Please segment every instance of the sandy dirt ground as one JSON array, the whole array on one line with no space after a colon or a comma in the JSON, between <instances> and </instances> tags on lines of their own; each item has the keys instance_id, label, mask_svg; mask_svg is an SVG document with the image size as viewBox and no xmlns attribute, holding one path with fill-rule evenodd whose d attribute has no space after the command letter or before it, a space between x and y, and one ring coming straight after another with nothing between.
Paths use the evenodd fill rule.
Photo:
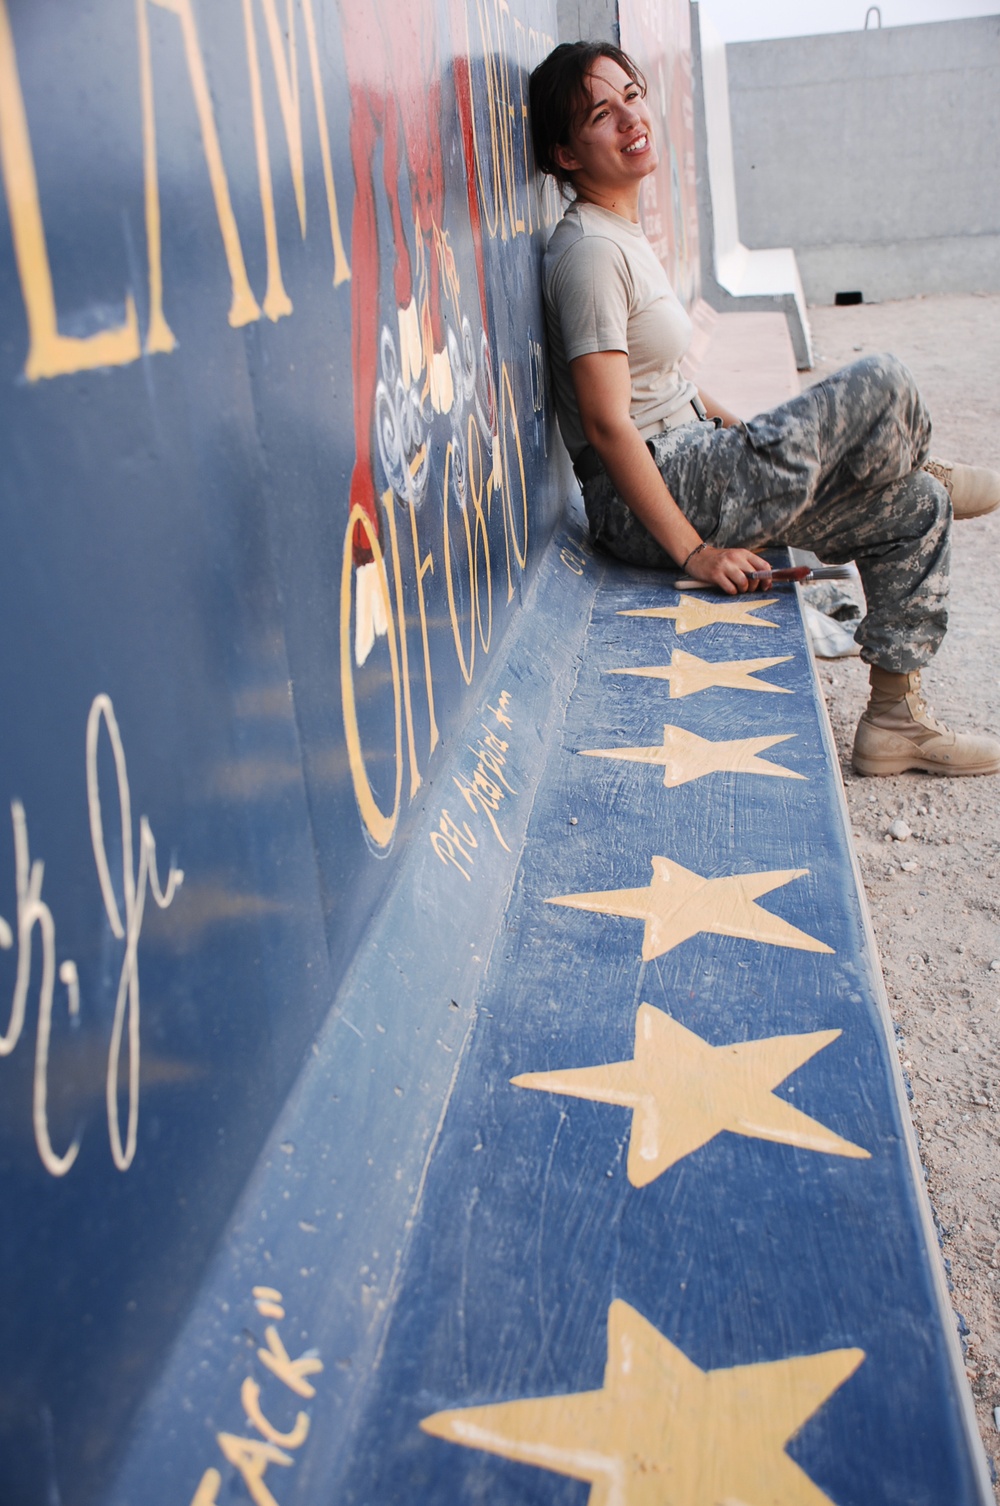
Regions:
<instances>
[{"instance_id":1,"label":"sandy dirt ground","mask_svg":"<svg viewBox=\"0 0 1000 1506\"><path fill-rule=\"evenodd\" d=\"M1000 1471L1000 1436L992 1410L1000 1404L1000 819L1000 777L949 780L913 774L864 780L850 771L853 730L866 701L867 671L858 659L820 662L820 671L839 748L853 829L897 1032L901 1061L913 1091L911 1108L965 1342L967 1368L986 1452ZM931 454L1000 468L1000 295L955 295L810 311L817 367L803 376L803 386L863 354L890 350L911 366L931 412L935 428ZM922 679L929 703L939 718L960 729L1000 732L1000 511L987 518L959 523L954 528L950 627L945 643ZM886 834L898 817L911 829L904 841Z\"/></svg>"}]
</instances>

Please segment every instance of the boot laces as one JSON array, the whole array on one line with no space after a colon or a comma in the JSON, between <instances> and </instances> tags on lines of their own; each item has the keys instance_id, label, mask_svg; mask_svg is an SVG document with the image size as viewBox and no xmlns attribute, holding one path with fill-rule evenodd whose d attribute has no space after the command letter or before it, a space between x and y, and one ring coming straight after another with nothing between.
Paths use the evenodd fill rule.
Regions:
<instances>
[{"instance_id":1,"label":"boot laces","mask_svg":"<svg viewBox=\"0 0 1000 1506\"><path fill-rule=\"evenodd\" d=\"M909 698L913 720L922 722L928 729L941 734L947 734L950 730L947 726L938 720L929 708L926 700L921 691L914 691Z\"/></svg>"},{"instance_id":2,"label":"boot laces","mask_svg":"<svg viewBox=\"0 0 1000 1506\"><path fill-rule=\"evenodd\" d=\"M930 474L942 484L950 494L951 493L953 468L951 464L932 457L929 457L923 464L922 468Z\"/></svg>"}]
</instances>

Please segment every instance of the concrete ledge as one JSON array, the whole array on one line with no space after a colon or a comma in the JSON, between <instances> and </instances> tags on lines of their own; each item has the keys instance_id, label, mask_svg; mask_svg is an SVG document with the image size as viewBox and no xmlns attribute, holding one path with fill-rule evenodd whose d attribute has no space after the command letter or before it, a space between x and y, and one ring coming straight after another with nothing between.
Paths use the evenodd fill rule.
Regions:
<instances>
[{"instance_id":1,"label":"concrete ledge","mask_svg":"<svg viewBox=\"0 0 1000 1506\"><path fill-rule=\"evenodd\" d=\"M796 396L800 389L795 356L786 313L773 311L719 313L702 299L691 313L696 332L683 371L705 391L745 420Z\"/></svg>"},{"instance_id":2,"label":"concrete ledge","mask_svg":"<svg viewBox=\"0 0 1000 1506\"><path fill-rule=\"evenodd\" d=\"M143 1500L221 1502L234 1466L296 1506L332 1499L395 1506L497 1500L515 1506L568 1499L561 1476L591 1480L642 1469L722 1481L711 1499L731 1498L749 1446L771 1479L807 1477L815 1500L987 1506L991 1500L848 828L833 748L794 591L778 589L751 603L682 600L662 576L595 557L574 518L550 542L482 698L427 799L424 819L265 1147L103 1505ZM603 1383L608 1417L595 1444L570 1454L550 1442ZM286 1421L305 1396L295 1458L245 1434L259 1406ZM456 790L492 736L494 792L475 814ZM617 1362L640 1373L632 1393L657 1421L639 1436L616 1390ZM794 1466L773 1417L794 1419Z\"/></svg>"}]
</instances>

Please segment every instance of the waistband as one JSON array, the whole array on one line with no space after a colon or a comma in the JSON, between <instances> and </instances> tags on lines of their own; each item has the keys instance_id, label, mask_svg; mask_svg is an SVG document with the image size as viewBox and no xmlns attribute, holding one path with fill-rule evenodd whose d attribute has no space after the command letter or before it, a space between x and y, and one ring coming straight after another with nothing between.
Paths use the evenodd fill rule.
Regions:
<instances>
[{"instance_id":1,"label":"waistband","mask_svg":"<svg viewBox=\"0 0 1000 1506\"><path fill-rule=\"evenodd\" d=\"M660 432L700 421L716 422L709 418L700 397L696 394L691 401L663 421ZM596 450L588 445L581 451L573 462L573 469L581 486L605 473L605 468ZM654 434L646 443L652 454Z\"/></svg>"}]
</instances>

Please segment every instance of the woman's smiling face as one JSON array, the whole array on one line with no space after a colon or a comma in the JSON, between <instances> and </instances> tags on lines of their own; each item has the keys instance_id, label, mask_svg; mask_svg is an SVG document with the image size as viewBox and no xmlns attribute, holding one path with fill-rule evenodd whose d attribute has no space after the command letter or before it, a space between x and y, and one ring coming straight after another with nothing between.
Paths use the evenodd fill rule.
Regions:
<instances>
[{"instance_id":1,"label":"woman's smiling face","mask_svg":"<svg viewBox=\"0 0 1000 1506\"><path fill-rule=\"evenodd\" d=\"M588 77L589 101L570 134L569 145L556 148L555 155L561 166L573 174L573 184L579 196L601 203L611 198L618 201L623 193L637 204L640 182L657 167L658 155L652 133L652 118L642 91L617 62L600 56Z\"/></svg>"}]
</instances>

